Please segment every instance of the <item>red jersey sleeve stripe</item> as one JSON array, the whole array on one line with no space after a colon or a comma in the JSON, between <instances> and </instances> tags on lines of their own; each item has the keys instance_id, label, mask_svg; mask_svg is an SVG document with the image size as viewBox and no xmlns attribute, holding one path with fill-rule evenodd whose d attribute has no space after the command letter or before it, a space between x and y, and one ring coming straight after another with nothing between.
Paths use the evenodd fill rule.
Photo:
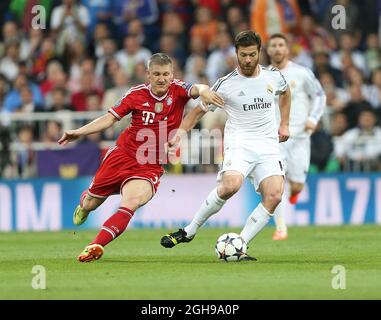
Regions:
<instances>
[{"instance_id":1,"label":"red jersey sleeve stripe","mask_svg":"<svg viewBox=\"0 0 381 320\"><path fill-rule=\"evenodd\" d=\"M121 120L121 118L113 109L109 109L108 112L112 114L117 120Z\"/></svg>"}]
</instances>

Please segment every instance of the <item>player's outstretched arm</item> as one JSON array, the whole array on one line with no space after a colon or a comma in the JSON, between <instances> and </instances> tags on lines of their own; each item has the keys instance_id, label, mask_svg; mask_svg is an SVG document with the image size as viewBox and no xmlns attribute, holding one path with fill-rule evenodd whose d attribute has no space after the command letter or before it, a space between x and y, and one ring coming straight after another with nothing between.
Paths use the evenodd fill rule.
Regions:
<instances>
[{"instance_id":1,"label":"player's outstretched arm","mask_svg":"<svg viewBox=\"0 0 381 320\"><path fill-rule=\"evenodd\" d=\"M214 91L209 88L209 86L201 84L194 84L191 91L191 97L196 98L200 97L203 104L205 105L212 104L218 106L222 108L224 105L224 100Z\"/></svg>"},{"instance_id":2,"label":"player's outstretched arm","mask_svg":"<svg viewBox=\"0 0 381 320\"><path fill-rule=\"evenodd\" d=\"M58 140L58 144L65 145L70 142L76 140L82 136L84 136L102 131L112 126L117 120L112 114L108 113L102 116L83 126L77 129L65 131L62 137Z\"/></svg>"},{"instance_id":3,"label":"player's outstretched arm","mask_svg":"<svg viewBox=\"0 0 381 320\"><path fill-rule=\"evenodd\" d=\"M289 136L289 119L291 103L291 93L289 87L287 87L287 90L280 94L279 100L280 118L281 116L279 129L278 131L279 135L279 142L284 142L288 140Z\"/></svg>"},{"instance_id":4,"label":"player's outstretched arm","mask_svg":"<svg viewBox=\"0 0 381 320\"><path fill-rule=\"evenodd\" d=\"M205 110L199 105L198 106L191 110L187 115L182 121L180 126L176 133L165 145L165 149L167 153L175 152L179 144L182 137L186 135L186 133L193 129L200 119L205 115L207 111L203 111Z\"/></svg>"}]
</instances>

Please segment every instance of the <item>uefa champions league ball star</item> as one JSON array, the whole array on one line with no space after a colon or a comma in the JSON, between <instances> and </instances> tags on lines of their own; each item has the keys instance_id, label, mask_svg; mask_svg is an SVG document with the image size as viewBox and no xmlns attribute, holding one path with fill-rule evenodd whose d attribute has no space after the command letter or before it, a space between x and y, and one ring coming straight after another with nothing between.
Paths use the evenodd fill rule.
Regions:
<instances>
[{"instance_id":1,"label":"uefa champions league ball star","mask_svg":"<svg viewBox=\"0 0 381 320\"><path fill-rule=\"evenodd\" d=\"M247 254L247 246L244 240L238 234L234 233L228 233L222 235L219 237L215 246L215 251L219 259L227 262L234 261L238 261Z\"/></svg>"}]
</instances>

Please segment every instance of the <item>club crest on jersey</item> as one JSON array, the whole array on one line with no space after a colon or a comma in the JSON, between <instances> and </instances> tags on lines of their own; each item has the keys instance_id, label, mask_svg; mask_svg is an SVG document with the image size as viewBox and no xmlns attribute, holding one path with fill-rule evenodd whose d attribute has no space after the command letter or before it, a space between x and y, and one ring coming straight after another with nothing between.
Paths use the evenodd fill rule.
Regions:
<instances>
[{"instance_id":1,"label":"club crest on jersey","mask_svg":"<svg viewBox=\"0 0 381 320\"><path fill-rule=\"evenodd\" d=\"M267 87L267 91L270 95L271 94L273 93L273 89L271 85L268 85Z\"/></svg>"},{"instance_id":2,"label":"club crest on jersey","mask_svg":"<svg viewBox=\"0 0 381 320\"><path fill-rule=\"evenodd\" d=\"M296 86L296 82L297 81L293 80L290 82L290 86L293 88L297 87Z\"/></svg>"},{"instance_id":3,"label":"club crest on jersey","mask_svg":"<svg viewBox=\"0 0 381 320\"><path fill-rule=\"evenodd\" d=\"M170 106L171 105L173 101L172 97L169 97L167 100L167 105Z\"/></svg>"},{"instance_id":4,"label":"club crest on jersey","mask_svg":"<svg viewBox=\"0 0 381 320\"><path fill-rule=\"evenodd\" d=\"M162 112L163 110L163 103L159 102L155 103L155 112L158 113Z\"/></svg>"}]
</instances>

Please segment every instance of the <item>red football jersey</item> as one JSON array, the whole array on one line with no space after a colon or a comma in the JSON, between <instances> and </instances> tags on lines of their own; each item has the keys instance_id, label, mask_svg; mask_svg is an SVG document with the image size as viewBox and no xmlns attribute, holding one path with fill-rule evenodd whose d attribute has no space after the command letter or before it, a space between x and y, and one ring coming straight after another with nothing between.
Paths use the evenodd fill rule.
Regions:
<instances>
[{"instance_id":1,"label":"red football jersey","mask_svg":"<svg viewBox=\"0 0 381 320\"><path fill-rule=\"evenodd\" d=\"M166 163L167 159L164 149L164 145L168 140L169 134L180 126L183 116L185 105L191 97L190 94L192 85L176 79L170 82L169 88L166 94L161 97L155 96L152 92L149 84L144 84L132 87L120 101L108 111L112 114L119 120L128 114L132 112L132 118L131 125L123 131L117 141L117 145L125 150L130 156L134 156L139 164L157 164Z\"/></svg>"}]
</instances>

